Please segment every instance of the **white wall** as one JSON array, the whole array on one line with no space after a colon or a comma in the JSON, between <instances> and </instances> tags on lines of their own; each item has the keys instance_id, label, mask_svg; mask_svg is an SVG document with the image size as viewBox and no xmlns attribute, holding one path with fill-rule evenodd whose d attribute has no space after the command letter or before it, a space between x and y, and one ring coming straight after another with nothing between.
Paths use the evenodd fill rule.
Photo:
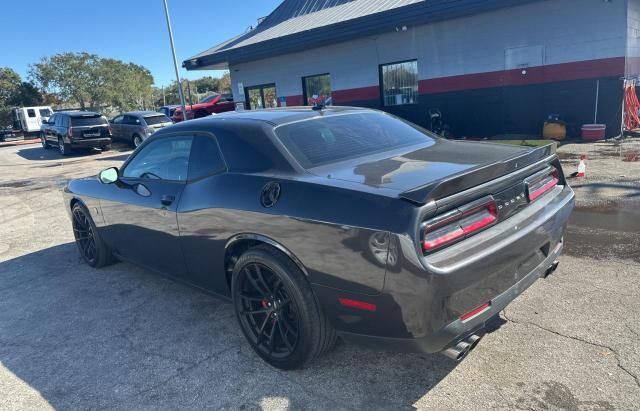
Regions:
<instances>
[{"instance_id":1,"label":"white wall","mask_svg":"<svg viewBox=\"0 0 640 411\"><path fill-rule=\"evenodd\" d=\"M628 4L627 17L627 48L626 52L627 60L626 75L636 75L640 74L640 0L627 0Z\"/></svg>"},{"instance_id":2,"label":"white wall","mask_svg":"<svg viewBox=\"0 0 640 411\"><path fill-rule=\"evenodd\" d=\"M625 56L627 39L626 19L627 12L624 0L605 2L601 0L548 0L438 23L410 28L405 32L396 32L253 62L230 66L235 98L239 99L237 83L242 82L246 86L275 82L278 96L302 95L302 76L330 72L333 91L378 85L378 64L417 58L421 80L468 74L498 71L523 65L537 66ZM640 17L640 0L629 0L638 11ZM634 42L632 53L640 56L640 47Z\"/></svg>"}]
</instances>

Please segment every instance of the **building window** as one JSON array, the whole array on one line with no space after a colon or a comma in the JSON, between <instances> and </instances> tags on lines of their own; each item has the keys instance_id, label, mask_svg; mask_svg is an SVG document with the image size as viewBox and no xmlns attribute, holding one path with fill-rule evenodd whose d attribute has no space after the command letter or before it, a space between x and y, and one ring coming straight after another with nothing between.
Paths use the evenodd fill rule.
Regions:
<instances>
[{"instance_id":1,"label":"building window","mask_svg":"<svg viewBox=\"0 0 640 411\"><path fill-rule=\"evenodd\" d=\"M418 103L418 73L417 60L396 63L386 64L380 66L380 78L383 106L392 106Z\"/></svg>"},{"instance_id":2,"label":"building window","mask_svg":"<svg viewBox=\"0 0 640 411\"><path fill-rule=\"evenodd\" d=\"M303 97L306 105L314 105L318 103L326 105L332 105L330 75L328 74L323 74L304 77L302 78L303 86Z\"/></svg>"},{"instance_id":3,"label":"building window","mask_svg":"<svg viewBox=\"0 0 640 411\"><path fill-rule=\"evenodd\" d=\"M245 88L245 93L249 109L253 109L274 108L278 107L278 103L275 84L270 84L266 85L253 86Z\"/></svg>"}]
</instances>

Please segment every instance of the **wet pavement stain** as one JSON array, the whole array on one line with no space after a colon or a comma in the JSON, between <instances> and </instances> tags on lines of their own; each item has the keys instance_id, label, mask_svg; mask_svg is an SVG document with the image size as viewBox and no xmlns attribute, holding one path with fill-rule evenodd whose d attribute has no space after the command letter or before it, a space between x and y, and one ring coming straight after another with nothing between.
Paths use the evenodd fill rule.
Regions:
<instances>
[{"instance_id":1,"label":"wet pavement stain","mask_svg":"<svg viewBox=\"0 0 640 411\"><path fill-rule=\"evenodd\" d=\"M23 180L19 181L13 181L2 183L0 183L0 188L21 188L29 186L34 184L34 181L28 180Z\"/></svg>"},{"instance_id":2,"label":"wet pavement stain","mask_svg":"<svg viewBox=\"0 0 640 411\"><path fill-rule=\"evenodd\" d=\"M598 259L608 259L613 258L631 260L640 263L640 202L637 207L628 205L623 206L614 204L606 207L582 208L575 210L570 218L565 237L565 254L577 257L586 257Z\"/></svg>"}]
</instances>

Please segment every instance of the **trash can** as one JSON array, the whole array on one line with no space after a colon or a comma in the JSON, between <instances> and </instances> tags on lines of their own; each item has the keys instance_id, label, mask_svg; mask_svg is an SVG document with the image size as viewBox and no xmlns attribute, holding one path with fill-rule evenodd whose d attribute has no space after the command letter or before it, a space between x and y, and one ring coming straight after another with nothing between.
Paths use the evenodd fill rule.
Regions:
<instances>
[{"instance_id":1,"label":"trash can","mask_svg":"<svg viewBox=\"0 0 640 411\"><path fill-rule=\"evenodd\" d=\"M567 131L565 123L557 122L552 122L548 121L544 123L543 132L543 138L545 139L562 140L566 138Z\"/></svg>"},{"instance_id":2,"label":"trash can","mask_svg":"<svg viewBox=\"0 0 640 411\"><path fill-rule=\"evenodd\" d=\"M595 141L604 140L606 135L606 124L586 124L582 126L582 139L586 141Z\"/></svg>"}]
</instances>

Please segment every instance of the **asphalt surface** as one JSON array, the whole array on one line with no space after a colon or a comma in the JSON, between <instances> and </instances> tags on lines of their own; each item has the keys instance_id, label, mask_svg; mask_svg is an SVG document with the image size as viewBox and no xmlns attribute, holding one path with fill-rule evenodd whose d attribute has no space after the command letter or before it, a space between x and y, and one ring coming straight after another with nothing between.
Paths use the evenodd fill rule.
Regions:
<instances>
[{"instance_id":1,"label":"asphalt surface","mask_svg":"<svg viewBox=\"0 0 640 411\"><path fill-rule=\"evenodd\" d=\"M91 408L156 409L440 409L638 410L640 403L640 284L640 233L638 207L581 209L576 213L567 233L567 248L556 274L537 282L502 313L501 319L473 352L460 364L438 355L406 354L368 349L344 344L303 371L284 372L271 368L258 359L244 341L229 304L129 264L121 263L97 271L83 264L74 245L70 223L63 208L60 190L67 179L96 174L101 169L121 163L128 153L123 146L112 151L62 159L55 151L29 145L0 148L0 409L86 409Z\"/></svg>"}]
</instances>

